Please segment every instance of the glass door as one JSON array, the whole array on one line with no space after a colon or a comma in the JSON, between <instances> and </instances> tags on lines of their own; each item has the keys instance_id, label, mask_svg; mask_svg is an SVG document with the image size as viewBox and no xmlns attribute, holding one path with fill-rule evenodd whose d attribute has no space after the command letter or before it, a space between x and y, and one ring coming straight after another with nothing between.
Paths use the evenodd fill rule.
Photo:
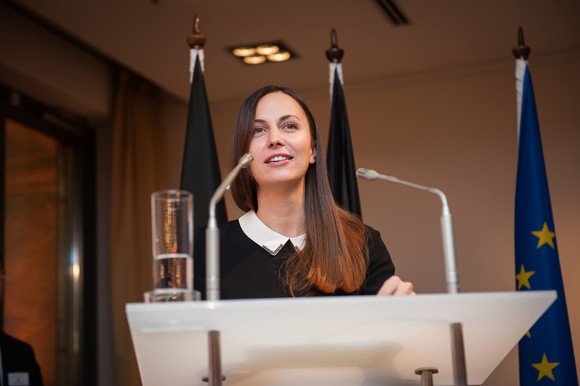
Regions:
<instances>
[{"instance_id":1,"label":"glass door","mask_svg":"<svg viewBox=\"0 0 580 386\"><path fill-rule=\"evenodd\" d=\"M79 385L96 384L96 348L95 333L96 313L95 290L94 200L92 134L77 121L64 119L47 108L4 87L0 131L3 146L2 157L2 254L1 259L4 276L2 296L2 328L5 333L32 345L45 385Z\"/></svg>"},{"instance_id":2,"label":"glass door","mask_svg":"<svg viewBox=\"0 0 580 386\"><path fill-rule=\"evenodd\" d=\"M58 142L42 133L8 119L5 128L5 240L4 271L4 332L31 345L41 369L45 385L57 385L57 311L58 307L57 288L58 210Z\"/></svg>"}]
</instances>

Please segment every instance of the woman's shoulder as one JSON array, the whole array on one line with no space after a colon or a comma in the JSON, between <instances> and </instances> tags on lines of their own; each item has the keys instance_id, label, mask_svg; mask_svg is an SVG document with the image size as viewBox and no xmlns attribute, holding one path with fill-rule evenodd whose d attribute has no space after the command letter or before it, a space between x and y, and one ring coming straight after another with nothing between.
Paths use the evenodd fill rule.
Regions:
<instances>
[{"instance_id":1,"label":"woman's shoulder","mask_svg":"<svg viewBox=\"0 0 580 386\"><path fill-rule=\"evenodd\" d=\"M386 249L386 246L380 231L366 224L364 224L365 229L365 233L367 241L367 245L371 248L371 252L374 250L381 250Z\"/></svg>"},{"instance_id":2,"label":"woman's shoulder","mask_svg":"<svg viewBox=\"0 0 580 386\"><path fill-rule=\"evenodd\" d=\"M374 236L375 235L379 236L380 238L380 231L379 231L371 226L365 223L363 223L365 228L365 231L369 234Z\"/></svg>"}]
</instances>

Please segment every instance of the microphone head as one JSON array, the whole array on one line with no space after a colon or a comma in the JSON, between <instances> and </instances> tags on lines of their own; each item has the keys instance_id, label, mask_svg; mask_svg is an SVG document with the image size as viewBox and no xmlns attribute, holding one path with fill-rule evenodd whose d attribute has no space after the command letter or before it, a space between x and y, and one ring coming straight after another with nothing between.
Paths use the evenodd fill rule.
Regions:
<instances>
[{"instance_id":1,"label":"microphone head","mask_svg":"<svg viewBox=\"0 0 580 386\"><path fill-rule=\"evenodd\" d=\"M245 153L240 159L238 163L242 168L246 168L254 159L253 155L249 153Z\"/></svg>"},{"instance_id":2,"label":"microphone head","mask_svg":"<svg viewBox=\"0 0 580 386\"><path fill-rule=\"evenodd\" d=\"M368 180L375 180L379 176L377 172L376 171L363 168L359 168L356 173L357 177Z\"/></svg>"}]
</instances>

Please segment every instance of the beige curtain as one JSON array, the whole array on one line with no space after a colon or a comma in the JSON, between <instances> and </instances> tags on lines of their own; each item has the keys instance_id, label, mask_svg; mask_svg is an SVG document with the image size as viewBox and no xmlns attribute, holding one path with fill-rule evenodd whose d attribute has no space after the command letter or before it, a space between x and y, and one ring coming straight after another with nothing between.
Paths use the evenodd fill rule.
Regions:
<instances>
[{"instance_id":1,"label":"beige curtain","mask_svg":"<svg viewBox=\"0 0 580 386\"><path fill-rule=\"evenodd\" d=\"M141 385L136 359L128 326L124 305L129 302L142 302L144 292L152 289L151 215L150 202L151 193L166 188L162 123L162 95L160 90L133 75L121 73L118 78L117 93L115 103L113 128L111 220L110 229L111 304L112 308L116 385L121 386Z\"/></svg>"}]
</instances>

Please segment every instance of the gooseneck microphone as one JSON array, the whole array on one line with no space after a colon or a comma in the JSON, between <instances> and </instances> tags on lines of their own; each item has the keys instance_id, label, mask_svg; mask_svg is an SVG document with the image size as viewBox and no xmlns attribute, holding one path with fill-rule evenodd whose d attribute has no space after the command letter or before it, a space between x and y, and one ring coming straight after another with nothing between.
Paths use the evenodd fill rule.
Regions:
<instances>
[{"instance_id":1,"label":"gooseneck microphone","mask_svg":"<svg viewBox=\"0 0 580 386\"><path fill-rule=\"evenodd\" d=\"M214 193L210 201L209 208L209 212L208 225L206 231L206 294L207 300L216 301L220 299L220 273L219 258L220 254L219 249L219 231L215 214L217 202L222 198L240 171L242 169L247 167L255 159L250 153L246 153L241 157L236 166L224 179Z\"/></svg>"},{"instance_id":2,"label":"gooseneck microphone","mask_svg":"<svg viewBox=\"0 0 580 386\"><path fill-rule=\"evenodd\" d=\"M447 285L448 292L451 294L457 294L459 291L458 274L457 273L452 219L446 197L442 191L436 188L428 187L409 182L390 176L380 174L373 170L359 168L356 173L357 177L371 181L379 179L425 191L438 196L442 202L442 206L441 225L443 244Z\"/></svg>"}]
</instances>

